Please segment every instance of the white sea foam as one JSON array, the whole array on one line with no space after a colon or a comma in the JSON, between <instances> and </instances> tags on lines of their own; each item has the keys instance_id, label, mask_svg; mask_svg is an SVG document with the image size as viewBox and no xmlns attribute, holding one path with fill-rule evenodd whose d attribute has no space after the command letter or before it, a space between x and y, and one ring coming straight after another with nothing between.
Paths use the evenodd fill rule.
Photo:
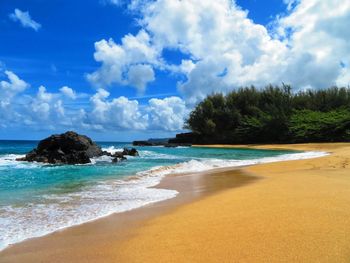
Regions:
<instances>
[{"instance_id":1,"label":"white sea foam","mask_svg":"<svg viewBox=\"0 0 350 263\"><path fill-rule=\"evenodd\" d=\"M121 148L117 148L113 146L109 146L111 147L102 148L103 151L106 151L112 154L115 154L117 152L121 152L124 150Z\"/></svg>"},{"instance_id":2,"label":"white sea foam","mask_svg":"<svg viewBox=\"0 0 350 263\"><path fill-rule=\"evenodd\" d=\"M289 154L285 154L273 157L266 157L257 159L239 160L208 159L192 160L178 164L169 166L162 166L156 167L148 171L144 172L140 172L139 175L148 174L150 173L162 175L162 176L170 174L177 174L190 173L201 172L219 168L238 167L266 163L282 161L298 160L316 158L326 156L329 154L325 152L315 152L311 151L309 152L295 153Z\"/></svg>"},{"instance_id":3,"label":"white sea foam","mask_svg":"<svg viewBox=\"0 0 350 263\"><path fill-rule=\"evenodd\" d=\"M41 165L37 163L30 163L26 162L16 161L17 158L21 158L25 156L26 155L12 154L7 154L5 155L1 155L0 158L0 171L1 169L13 168L35 168L39 166Z\"/></svg>"},{"instance_id":4,"label":"white sea foam","mask_svg":"<svg viewBox=\"0 0 350 263\"><path fill-rule=\"evenodd\" d=\"M162 176L156 175L150 175L132 180L120 180L99 182L95 185L78 192L64 194L64 196L52 194L43 196L42 203L31 203L24 206L10 206L0 207L0 250L6 248L8 245L20 242L26 239L41 236L72 226L80 224L116 213L131 210L145 205L175 197L178 191L171 190L150 188L160 182Z\"/></svg>"},{"instance_id":5,"label":"white sea foam","mask_svg":"<svg viewBox=\"0 0 350 263\"><path fill-rule=\"evenodd\" d=\"M58 230L107 216L113 213L127 211L133 209L152 203L175 197L178 191L171 190L151 188L159 183L164 176L170 174L201 172L217 168L244 166L271 162L293 160L314 158L328 155L328 153L322 152L304 152L302 153L295 153L257 159L243 160L197 159L170 166L160 166L137 174L137 177L131 180L119 180L101 181L78 192L61 194L52 194L43 196L42 203L32 203L21 206L6 206L0 207L0 250L5 248L9 245L22 241L29 238L42 236ZM0 157L0 163L13 162L18 156L11 156ZM143 153L152 156L150 152L143 151Z\"/></svg>"},{"instance_id":6,"label":"white sea foam","mask_svg":"<svg viewBox=\"0 0 350 263\"><path fill-rule=\"evenodd\" d=\"M145 150L140 150L139 153L141 158L154 159L172 159L170 160L177 159L181 159L185 158L183 156L167 154L156 152Z\"/></svg>"},{"instance_id":7,"label":"white sea foam","mask_svg":"<svg viewBox=\"0 0 350 263\"><path fill-rule=\"evenodd\" d=\"M113 159L113 157L104 155L99 157L90 158L91 164L87 164L87 165L91 165L92 163L92 165L100 162L111 163Z\"/></svg>"}]
</instances>

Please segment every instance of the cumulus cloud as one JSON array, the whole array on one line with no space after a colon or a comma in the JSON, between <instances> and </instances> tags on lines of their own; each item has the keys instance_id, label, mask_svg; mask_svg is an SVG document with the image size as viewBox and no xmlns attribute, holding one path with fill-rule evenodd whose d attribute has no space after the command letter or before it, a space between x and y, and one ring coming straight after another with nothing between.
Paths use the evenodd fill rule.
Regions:
<instances>
[{"instance_id":1,"label":"cumulus cloud","mask_svg":"<svg viewBox=\"0 0 350 263\"><path fill-rule=\"evenodd\" d=\"M139 65L136 65L130 66L128 73L128 80L130 85L137 88L140 93L144 93L147 83L154 81L155 79L153 68L149 65L137 64Z\"/></svg>"},{"instance_id":2,"label":"cumulus cloud","mask_svg":"<svg viewBox=\"0 0 350 263\"><path fill-rule=\"evenodd\" d=\"M350 80L344 76L349 75L350 52L350 32L348 26L350 22L350 2L338 0L304 0L300 1L294 1L296 3L290 14L278 20L278 26L276 30L286 43L291 47L290 52L293 56L290 60L289 64L286 68L286 73L290 70L295 72L294 78L298 81L297 74L302 76L300 85L310 85L317 88L323 88L332 85L348 85ZM306 59L308 64L303 65Z\"/></svg>"},{"instance_id":3,"label":"cumulus cloud","mask_svg":"<svg viewBox=\"0 0 350 263\"><path fill-rule=\"evenodd\" d=\"M188 111L184 101L178 97L172 97L161 99L150 99L146 104L142 105L136 100L132 100L123 96L116 98L112 98L109 92L104 89L98 89L96 93L88 97L79 95L71 88L64 86L57 92L51 92L44 86L39 86L32 95L33 89L24 92L29 88L29 84L10 71L4 71L7 79L0 81L0 126L3 127L15 126L23 128L24 126L34 129L52 130L57 129L77 129L105 131L135 130L138 131L153 130L162 131L177 131L182 130L185 118L187 117ZM74 100L78 100L76 105Z\"/></svg>"},{"instance_id":4,"label":"cumulus cloud","mask_svg":"<svg viewBox=\"0 0 350 263\"><path fill-rule=\"evenodd\" d=\"M30 85L20 78L17 75L10 71L5 71L5 73L7 80L0 81L0 125L3 127L7 127L9 121L14 121L19 122L22 116L17 112L15 108L17 108L13 104L13 99L19 94L26 90Z\"/></svg>"},{"instance_id":5,"label":"cumulus cloud","mask_svg":"<svg viewBox=\"0 0 350 263\"><path fill-rule=\"evenodd\" d=\"M22 92L27 88L29 87L29 84L24 81L25 80L20 79L17 75L10 71L5 71L5 75L7 76L8 80L9 81L4 80L0 81L0 99L5 100L6 98L6 100L10 99L17 94Z\"/></svg>"},{"instance_id":6,"label":"cumulus cloud","mask_svg":"<svg viewBox=\"0 0 350 263\"><path fill-rule=\"evenodd\" d=\"M76 94L73 90L67 87L61 89L61 93L49 92L44 86L40 86L33 95L29 95L34 92L28 87L31 86L11 71L5 71L5 75L7 76L7 80L0 81L0 127L18 126L23 128L23 125L29 126L35 129L43 129L56 128L60 126L65 126L78 125L79 123L76 117L80 114L78 109L75 109L68 114L65 108L64 101L68 95Z\"/></svg>"},{"instance_id":7,"label":"cumulus cloud","mask_svg":"<svg viewBox=\"0 0 350 263\"><path fill-rule=\"evenodd\" d=\"M74 90L70 88L67 86L62 86L64 87L60 88L60 92L65 96L68 98L73 99L71 100L75 100L77 97L77 96Z\"/></svg>"},{"instance_id":8,"label":"cumulus cloud","mask_svg":"<svg viewBox=\"0 0 350 263\"><path fill-rule=\"evenodd\" d=\"M40 123L44 121L49 121L55 123L58 118L64 117L64 109L62 100L54 94L47 91L44 86L40 86L36 96L31 98L31 101L27 107L29 116L33 122Z\"/></svg>"},{"instance_id":9,"label":"cumulus cloud","mask_svg":"<svg viewBox=\"0 0 350 263\"><path fill-rule=\"evenodd\" d=\"M11 19L16 22L20 22L22 26L27 28L31 28L36 31L37 31L41 28L41 24L40 24L32 19L28 11L21 11L21 10L16 8L13 13L12 13L9 15L10 19Z\"/></svg>"},{"instance_id":10,"label":"cumulus cloud","mask_svg":"<svg viewBox=\"0 0 350 263\"><path fill-rule=\"evenodd\" d=\"M130 129L143 130L146 128L147 124L139 109L139 103L135 100L130 100L123 96L118 98L112 99L111 101L103 100L107 98L107 94L103 91L100 90L97 94L92 97L91 100L93 105L93 109L91 114L93 122L96 123L101 124L105 127L115 127L121 129Z\"/></svg>"},{"instance_id":11,"label":"cumulus cloud","mask_svg":"<svg viewBox=\"0 0 350 263\"><path fill-rule=\"evenodd\" d=\"M104 129L117 129L124 130L128 129L141 130L156 130L175 131L182 130L184 124L184 120L187 116L188 112L186 108L185 103L180 97L171 97L163 99L150 99L147 105L141 106L137 100L130 100L123 96L109 100L110 93L103 89L99 89L97 93L90 98L92 106L91 112L87 113L89 123L97 125Z\"/></svg>"},{"instance_id":12,"label":"cumulus cloud","mask_svg":"<svg viewBox=\"0 0 350 263\"><path fill-rule=\"evenodd\" d=\"M169 97L164 99L158 99L154 98L149 100L149 106L147 107L147 111L149 115L149 125L152 129L159 130L177 131L182 130L184 125L184 121L187 116L189 112L184 101L178 97Z\"/></svg>"},{"instance_id":13,"label":"cumulus cloud","mask_svg":"<svg viewBox=\"0 0 350 263\"><path fill-rule=\"evenodd\" d=\"M135 36L129 34L123 37L120 44L116 44L112 39L99 41L95 43L95 50L94 59L102 64L99 70L87 75L88 80L94 85L100 88L114 84L118 84L124 86L129 85L133 86L139 90L139 92L143 92L148 83L154 80L154 71L150 64L157 64L158 52L155 47L151 44L150 36L144 31L142 30Z\"/></svg>"},{"instance_id":14,"label":"cumulus cloud","mask_svg":"<svg viewBox=\"0 0 350 263\"><path fill-rule=\"evenodd\" d=\"M241 86L254 85L261 87L271 84L289 83L296 89L302 89L306 87L323 88L336 84L341 85L348 85L349 79L350 52L348 28L350 21L350 3L339 0L284 0L287 12L276 17L270 28L255 23L247 17L247 12L230 0L186 0L158 0L154 1L132 0L129 5L130 9L138 13L141 30L136 36L128 35L122 39L122 44L109 43L109 48L102 52L100 45L108 43L104 40L97 42L95 56L96 60L102 62L102 67L90 76L92 80L97 79L99 83L111 84L112 82L131 85L142 91L149 82L153 81L154 69L173 72L185 76L178 84L178 89L189 104L194 104L212 92L225 92ZM131 52L140 51L140 46L146 47L154 55L141 57L129 56L126 61L123 54L127 49L125 43L127 39L132 39L137 43L148 43L143 45L134 45L135 49ZM179 52L190 59L183 60L179 65L173 65L162 58L163 51L170 49ZM132 64L148 65L148 70L138 75L142 81L130 81L128 72Z\"/></svg>"},{"instance_id":15,"label":"cumulus cloud","mask_svg":"<svg viewBox=\"0 0 350 263\"><path fill-rule=\"evenodd\" d=\"M87 129L108 130L159 130L176 131L181 129L191 107L205 96L214 92L227 92L240 86L253 85L260 87L270 84L289 83L296 89L315 88L324 88L335 84L348 86L350 79L350 32L348 26L350 22L350 2L338 0L285 0L286 12L275 19L269 28L255 23L247 17L247 12L230 0L152 0L132 0L129 4L129 9L137 13L140 30L135 34L127 34L121 40L103 39L95 43L94 59L101 64L96 71L87 75L87 79L97 88L96 94L92 95L86 108L66 109L64 100L71 100L79 97L70 87L62 87L59 93L51 93L41 86L35 96L30 96L29 111L34 116L26 119L36 121L47 118L55 120L62 125L78 125ZM107 90L110 86L132 86L140 93L146 92L148 84L156 80L159 70L166 74L180 76L176 86L182 97L172 97L161 99L151 99L143 104L125 97L113 98ZM10 94L19 94L28 87L17 76L6 73L9 79L1 82L0 89L14 90ZM168 49L183 55L183 59L178 64L167 61L163 55Z\"/></svg>"}]
</instances>

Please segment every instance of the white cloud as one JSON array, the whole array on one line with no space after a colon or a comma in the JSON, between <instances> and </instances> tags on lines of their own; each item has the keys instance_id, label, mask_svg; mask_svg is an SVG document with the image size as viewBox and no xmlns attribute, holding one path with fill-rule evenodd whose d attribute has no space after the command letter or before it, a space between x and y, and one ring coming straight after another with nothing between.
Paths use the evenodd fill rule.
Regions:
<instances>
[{"instance_id":1,"label":"white cloud","mask_svg":"<svg viewBox=\"0 0 350 263\"><path fill-rule=\"evenodd\" d=\"M76 118L82 118L79 109L67 110L65 109L64 100L69 95L76 94L73 90L67 87L69 89L61 89L61 93L54 93L48 92L44 86L40 86L37 90L36 94L30 95L31 92L29 88L30 85L20 78L14 73L10 71L5 71L8 80L4 80L0 81L0 126L3 127L17 126L21 128L25 126L31 127L34 129L47 129L61 127L69 127L73 125L77 127L81 124L82 120L79 122ZM63 94L65 92L68 94Z\"/></svg>"},{"instance_id":2,"label":"white cloud","mask_svg":"<svg viewBox=\"0 0 350 263\"><path fill-rule=\"evenodd\" d=\"M4 80L0 81L0 126L4 127L8 126L9 121L20 122L21 120L21 115L16 111L16 107L13 104L14 98L19 94L26 90L30 85L20 78L17 75L10 71L5 71L5 75L7 76L8 80Z\"/></svg>"},{"instance_id":3,"label":"white cloud","mask_svg":"<svg viewBox=\"0 0 350 263\"><path fill-rule=\"evenodd\" d=\"M289 11L293 9L299 1L300 0L283 0L284 3L287 4L287 10Z\"/></svg>"},{"instance_id":4,"label":"white cloud","mask_svg":"<svg viewBox=\"0 0 350 263\"><path fill-rule=\"evenodd\" d=\"M7 100L11 98L17 94L22 92L29 87L29 84L24 81L25 80L20 79L17 75L10 71L5 71L5 73L8 79L8 81L0 81L0 99L5 99Z\"/></svg>"},{"instance_id":5,"label":"white cloud","mask_svg":"<svg viewBox=\"0 0 350 263\"><path fill-rule=\"evenodd\" d=\"M28 106L28 113L31 118L31 122L40 123L44 121L49 121L55 123L58 117L64 116L64 110L62 101L56 97L56 94L48 92L44 86L40 86L37 93L36 97L32 97L29 105Z\"/></svg>"},{"instance_id":6,"label":"white cloud","mask_svg":"<svg viewBox=\"0 0 350 263\"><path fill-rule=\"evenodd\" d=\"M164 49L179 50L193 59L179 65L180 71L186 72L187 80L179 85L179 89L186 98L188 102L193 103L201 99L213 91L224 92L235 87L247 84L255 84L268 83L275 80L275 69L281 67L275 63L276 57L281 55L287 48L280 41L272 39L265 27L255 24L247 18L247 14L230 1L226 0L208 1L191 0L183 1L165 0L161 1L153 1L143 7L141 11L143 16L141 25L153 36L152 42ZM266 65L274 65L267 71Z\"/></svg>"},{"instance_id":7,"label":"white cloud","mask_svg":"<svg viewBox=\"0 0 350 263\"><path fill-rule=\"evenodd\" d=\"M7 80L0 81L0 126L5 128L9 126L28 127L35 129L49 130L56 129L77 129L105 131L115 131L128 130L143 131L147 130L168 131L176 131L181 130L188 113L185 102L180 97L172 97L161 99L151 99L144 105L140 105L137 100L132 100L122 96L117 98L110 98L110 93L103 89L99 89L92 97L81 96L72 89L64 85L58 92L49 92L46 87L42 86L38 87L35 95L23 94L29 85L12 72L6 71ZM72 99L79 99L78 104L72 104ZM84 108L79 107L84 104Z\"/></svg>"},{"instance_id":8,"label":"white cloud","mask_svg":"<svg viewBox=\"0 0 350 263\"><path fill-rule=\"evenodd\" d=\"M96 86L100 88L114 84L124 85L131 85L137 88L141 92L143 91L148 83L154 80L154 72L150 64L157 64L158 53L155 47L150 44L150 37L145 31L141 30L136 36L130 35L124 36L120 45L115 43L111 38L109 41L103 40L95 43L95 48L96 50L94 56L95 60L102 63L100 69L92 73L87 75L89 81ZM137 77L136 74L140 74Z\"/></svg>"},{"instance_id":9,"label":"white cloud","mask_svg":"<svg viewBox=\"0 0 350 263\"><path fill-rule=\"evenodd\" d=\"M289 63L290 67L296 72L295 77L300 73L303 79L301 85L311 85L312 87L321 88L336 84L341 85L348 85L350 80L344 76L349 75L350 55L350 30L348 26L350 23L350 2L339 0L302 0L297 3L290 14L279 19L277 30L291 48L290 52L296 59L292 59ZM345 68L340 64L346 64ZM286 74L290 68L287 67Z\"/></svg>"},{"instance_id":10,"label":"white cloud","mask_svg":"<svg viewBox=\"0 0 350 263\"><path fill-rule=\"evenodd\" d=\"M149 124L152 129L159 130L178 131L183 129L184 123L185 118L187 117L189 112L184 101L178 97L170 97L163 99L158 99L154 98L149 101L149 105L147 109L149 116Z\"/></svg>"},{"instance_id":11,"label":"white cloud","mask_svg":"<svg viewBox=\"0 0 350 263\"><path fill-rule=\"evenodd\" d=\"M287 14L278 16L273 23L273 28L268 31L266 27L255 23L247 17L247 13L230 0L158 0L154 1L134 0L129 3L129 8L138 13L141 30L136 36L128 35L122 39L122 44L109 43L109 49L98 46L107 43L104 39L96 44L95 60L102 62L102 67L91 75L91 80L106 84L116 83L135 86L141 91L154 78L137 76L140 82L128 79L130 67L135 64L148 65L149 69L167 70L185 76L185 80L178 83L178 89L189 104L196 103L212 92L224 92L241 86L254 85L260 87L270 84L288 83L298 90L306 87L323 88L336 84L347 85L349 81L350 49L349 32L350 16L350 2L341 0L285 0ZM176 65L169 64L161 55L167 49L177 51L189 58ZM126 44L130 38L137 44L131 53ZM143 54L142 59L138 56L129 56L125 59L126 49L130 55L136 52ZM154 54L149 57L144 54Z\"/></svg>"},{"instance_id":12,"label":"white cloud","mask_svg":"<svg viewBox=\"0 0 350 263\"><path fill-rule=\"evenodd\" d=\"M147 105L141 106L137 100L130 100L122 96L121 97L108 100L110 93L100 88L95 95L91 97L92 110L87 115L89 123L97 125L103 129L118 129L124 130L128 129L137 130L154 130L175 131L182 130L184 124L184 120L187 116L188 112L184 101L178 97L172 97L161 99L150 99Z\"/></svg>"},{"instance_id":13,"label":"white cloud","mask_svg":"<svg viewBox=\"0 0 350 263\"><path fill-rule=\"evenodd\" d=\"M350 81L350 27L350 2L338 0L285 0L287 13L276 18L271 29L255 23L247 17L247 13L230 0L156 0L152 1L134 0L129 3L129 8L138 13L140 30L136 35L128 34L119 41L109 40L101 40L95 43L94 59L102 64L99 69L87 75L88 80L99 89L91 98L88 105L84 108L66 109L65 99L81 98L70 87L62 87L59 93L51 93L40 87L37 96L31 97L31 106L36 110L18 111L16 116L37 112L36 117L24 118L35 123L46 116L58 125L77 125L86 129L109 130L161 130L174 131L181 130L189 108L207 95L216 92L227 92L234 88L247 85L255 85L260 87L270 84L288 83L299 89L314 88L324 88L334 84L348 85ZM178 89L183 98L175 97L160 99L152 99L142 105L136 100L132 100L125 97L112 98L107 90L108 86L134 86L140 94L145 91L148 84L155 80L157 71L179 75L181 80L177 84ZM9 94L16 96L25 90L27 84L14 75L6 73L9 80L0 82L1 90L15 90ZM172 64L161 56L167 49L181 53L185 56L179 64Z\"/></svg>"},{"instance_id":14,"label":"white cloud","mask_svg":"<svg viewBox=\"0 0 350 263\"><path fill-rule=\"evenodd\" d=\"M70 88L67 86L62 86L64 87L60 88L60 92L65 96L68 98L73 99L71 100L75 100L77 97L77 96L74 90Z\"/></svg>"},{"instance_id":15,"label":"white cloud","mask_svg":"<svg viewBox=\"0 0 350 263\"><path fill-rule=\"evenodd\" d=\"M149 65L137 64L139 65L134 65L130 66L128 73L127 72L128 76L129 85L130 85L137 88L140 93L144 93L147 83L154 81L155 79L153 68Z\"/></svg>"},{"instance_id":16,"label":"white cloud","mask_svg":"<svg viewBox=\"0 0 350 263\"><path fill-rule=\"evenodd\" d=\"M12 12L9 16L13 21L20 22L22 26L27 28L31 28L36 31L37 31L41 28L41 24L40 24L32 19L29 13L29 12L22 11L16 8L13 13Z\"/></svg>"},{"instance_id":17,"label":"white cloud","mask_svg":"<svg viewBox=\"0 0 350 263\"><path fill-rule=\"evenodd\" d=\"M123 129L131 129L144 130L147 126L146 120L145 120L140 111L138 102L135 100L129 100L125 97L121 97L108 101L107 99L110 95L106 90L100 89L95 95L91 97L92 109L91 113L89 116L91 123L98 124L108 129L116 128Z\"/></svg>"},{"instance_id":18,"label":"white cloud","mask_svg":"<svg viewBox=\"0 0 350 263\"><path fill-rule=\"evenodd\" d=\"M37 98L39 101L48 102L50 102L52 100L53 94L47 92L45 87L44 86L40 86L38 89Z\"/></svg>"}]
</instances>

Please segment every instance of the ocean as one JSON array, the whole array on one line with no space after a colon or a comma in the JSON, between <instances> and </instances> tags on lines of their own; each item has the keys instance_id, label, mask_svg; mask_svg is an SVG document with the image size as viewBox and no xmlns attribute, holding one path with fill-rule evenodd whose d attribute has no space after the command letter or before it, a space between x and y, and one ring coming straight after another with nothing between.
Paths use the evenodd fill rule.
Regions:
<instances>
[{"instance_id":1,"label":"ocean","mask_svg":"<svg viewBox=\"0 0 350 263\"><path fill-rule=\"evenodd\" d=\"M94 158L91 164L83 165L52 165L14 161L17 157L21 157L37 145L38 141L0 141L0 251L10 245L34 237L45 235L64 228L76 225L115 213L137 208L141 206L175 197L179 192L172 190L150 188L157 185L164 176L168 174L197 172L224 167L233 167L278 161L311 158L326 155L321 152L304 152L244 149L232 149L185 147L172 148L158 147L136 147L140 153L140 157L130 157L125 161L113 164L110 157ZM104 150L112 152L118 151L125 147L132 147L131 143L109 142L100 142L99 144Z\"/></svg>"}]
</instances>

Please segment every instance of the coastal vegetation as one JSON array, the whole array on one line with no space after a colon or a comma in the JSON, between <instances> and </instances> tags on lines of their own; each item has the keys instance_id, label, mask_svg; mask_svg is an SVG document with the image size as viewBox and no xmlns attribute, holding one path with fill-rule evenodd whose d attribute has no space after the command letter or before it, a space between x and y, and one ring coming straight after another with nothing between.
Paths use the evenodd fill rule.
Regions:
<instances>
[{"instance_id":1,"label":"coastal vegetation","mask_svg":"<svg viewBox=\"0 0 350 263\"><path fill-rule=\"evenodd\" d=\"M186 128L193 132L195 143L290 143L313 142L333 142L350 140L350 88L333 87L322 90L306 90L294 92L289 85L282 86L269 86L263 89L258 89L253 86L235 90L225 95L219 93L208 96L194 108L186 122Z\"/></svg>"}]
</instances>

